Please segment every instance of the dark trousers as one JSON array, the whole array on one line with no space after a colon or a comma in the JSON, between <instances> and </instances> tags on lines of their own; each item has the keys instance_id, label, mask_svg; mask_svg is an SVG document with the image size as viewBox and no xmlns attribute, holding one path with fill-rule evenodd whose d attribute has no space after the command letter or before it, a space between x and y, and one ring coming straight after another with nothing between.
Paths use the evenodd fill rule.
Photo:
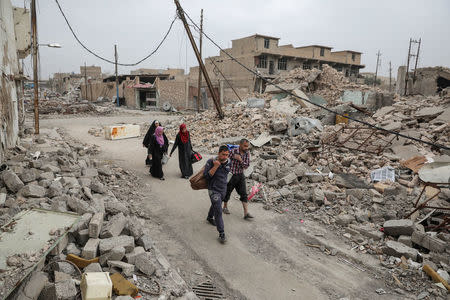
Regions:
<instances>
[{"instance_id":1,"label":"dark trousers","mask_svg":"<svg viewBox=\"0 0 450 300\"><path fill-rule=\"evenodd\" d=\"M230 180L227 185L227 192L225 197L224 202L228 202L233 191L235 188L240 197L240 201L243 202L248 202L248 197L247 193L245 175L243 174L233 174Z\"/></svg>"},{"instance_id":2,"label":"dark trousers","mask_svg":"<svg viewBox=\"0 0 450 300\"><path fill-rule=\"evenodd\" d=\"M224 224L222 214L222 197L220 194L213 191L208 191L211 202L211 205L209 210L208 217L210 219L214 217L214 219L216 223L217 229L219 233L223 233L224 231Z\"/></svg>"}]
</instances>

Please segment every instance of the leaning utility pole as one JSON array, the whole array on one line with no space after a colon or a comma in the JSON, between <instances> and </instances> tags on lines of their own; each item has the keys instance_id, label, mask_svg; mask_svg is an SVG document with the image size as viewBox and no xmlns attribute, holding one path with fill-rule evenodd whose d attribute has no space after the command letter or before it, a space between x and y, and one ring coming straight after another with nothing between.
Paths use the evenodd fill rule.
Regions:
<instances>
[{"instance_id":1,"label":"leaning utility pole","mask_svg":"<svg viewBox=\"0 0 450 300\"><path fill-rule=\"evenodd\" d=\"M373 85L375 88L377 81L377 76L379 64L379 59L381 55L380 50L378 50L377 55L377 59L376 68L374 81Z\"/></svg>"},{"instance_id":2,"label":"leaning utility pole","mask_svg":"<svg viewBox=\"0 0 450 300\"><path fill-rule=\"evenodd\" d=\"M34 107L35 135L39 134L39 98L38 75L38 51L37 32L37 28L36 5L36 0L31 0L31 18L32 26L33 46L32 44L33 50L33 70L34 92Z\"/></svg>"},{"instance_id":3,"label":"leaning utility pole","mask_svg":"<svg viewBox=\"0 0 450 300\"><path fill-rule=\"evenodd\" d=\"M392 71L391 60L389 63L389 92L393 91L392 90Z\"/></svg>"},{"instance_id":4,"label":"leaning utility pole","mask_svg":"<svg viewBox=\"0 0 450 300\"><path fill-rule=\"evenodd\" d=\"M200 112L200 108L201 90L201 82L202 78L200 66L199 65L198 73L199 71L198 82L198 87L197 106L197 112ZM203 9L201 9L200 29L199 46L199 51L200 59L202 59L202 44L203 26Z\"/></svg>"},{"instance_id":5,"label":"leaning utility pole","mask_svg":"<svg viewBox=\"0 0 450 300\"><path fill-rule=\"evenodd\" d=\"M85 97L86 101L88 99L87 92L87 73L86 62L84 63L85 69L84 75L85 83Z\"/></svg>"},{"instance_id":6,"label":"leaning utility pole","mask_svg":"<svg viewBox=\"0 0 450 300\"><path fill-rule=\"evenodd\" d=\"M210 59L210 61L214 66L227 83L230 87L239 100L240 101L242 102L242 100L234 88L228 80L224 75L222 72L214 62L213 59Z\"/></svg>"},{"instance_id":7,"label":"leaning utility pole","mask_svg":"<svg viewBox=\"0 0 450 300\"><path fill-rule=\"evenodd\" d=\"M407 93L407 89L409 78L409 73L410 59L411 57L415 57L416 61L415 62L415 67L413 75L413 82L415 81L416 77L416 72L418 61L420 48L421 42L421 37L418 41L411 38L410 39L408 53L407 64L405 78L405 89L404 94L406 97ZM413 43L418 44L417 53L416 55L412 54L411 53L411 46Z\"/></svg>"},{"instance_id":8,"label":"leaning utility pole","mask_svg":"<svg viewBox=\"0 0 450 300\"><path fill-rule=\"evenodd\" d=\"M185 17L184 12L178 0L174 0L177 7L178 14L183 23L184 26L192 46L200 67L203 73L203 75L208 86L210 92L213 98L214 103L218 112L220 119L223 119L224 115L218 98L215 92L213 87L209 76L201 58L188 24Z\"/></svg>"},{"instance_id":9,"label":"leaning utility pole","mask_svg":"<svg viewBox=\"0 0 450 300\"><path fill-rule=\"evenodd\" d=\"M116 87L116 104L119 108L120 105L119 98L119 88L118 71L118 64L117 66L118 60L117 45L114 45L115 53L115 73L116 79L115 77Z\"/></svg>"}]
</instances>

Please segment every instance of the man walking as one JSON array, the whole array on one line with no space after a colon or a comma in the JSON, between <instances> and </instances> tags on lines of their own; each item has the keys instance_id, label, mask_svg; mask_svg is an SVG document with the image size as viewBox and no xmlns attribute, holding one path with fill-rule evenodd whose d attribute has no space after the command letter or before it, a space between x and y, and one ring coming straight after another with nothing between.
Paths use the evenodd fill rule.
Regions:
<instances>
[{"instance_id":1,"label":"man walking","mask_svg":"<svg viewBox=\"0 0 450 300\"><path fill-rule=\"evenodd\" d=\"M206 164L205 169L203 174L208 182L208 191L211 202L211 204L207 218L207 221L211 224L217 227L219 234L219 240L222 244L226 242L226 238L224 230L224 225L222 215L222 203L227 191L227 179L230 169L228 155L229 157L229 151L227 146L224 145L219 148L218 156L214 159L209 159Z\"/></svg>"},{"instance_id":2,"label":"man walking","mask_svg":"<svg viewBox=\"0 0 450 300\"><path fill-rule=\"evenodd\" d=\"M254 218L248 211L248 198L245 179L244 170L248 168L250 164L249 143L248 139L242 139L238 147L231 150L229 155L230 161L230 165L232 176L228 183L226 195L224 201L223 213L230 214L228 207L228 202L233 191L235 189L240 196L240 200L242 203L244 211L244 219L248 220Z\"/></svg>"}]
</instances>

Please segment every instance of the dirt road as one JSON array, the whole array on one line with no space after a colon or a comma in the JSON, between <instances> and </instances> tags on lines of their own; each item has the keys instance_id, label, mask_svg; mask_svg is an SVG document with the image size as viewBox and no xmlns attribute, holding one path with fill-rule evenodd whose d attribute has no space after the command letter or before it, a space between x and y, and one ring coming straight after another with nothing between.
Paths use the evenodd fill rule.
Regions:
<instances>
[{"instance_id":1,"label":"dirt road","mask_svg":"<svg viewBox=\"0 0 450 300\"><path fill-rule=\"evenodd\" d=\"M332 233L321 227L311 220L299 223L300 216L288 216L265 210L258 204L250 204L250 210L256 217L250 222L243 219L242 207L238 200L230 201L231 215L224 215L225 228L228 238L227 245L222 245L217 240L217 231L205 221L210 202L205 191L191 191L188 181L180 178L176 153L165 168L166 181L161 181L150 177L144 163L146 152L140 138L114 141L108 141L101 137L94 137L87 133L90 128L122 122L140 122L153 120L151 113L143 116L88 117L67 119L49 119L41 121L41 126L49 128L57 127L62 128L71 136L83 142L100 145L101 156L133 171L144 179L148 186L142 188L151 191L148 198L142 200L145 204L143 208L156 218L160 224L158 240L163 244L162 250L166 252L171 263L180 268L180 272L188 282L193 282L190 277L199 267L210 276L224 291L228 298L267 299L338 299L346 297L350 299L402 299L398 294L390 294L383 281L375 278L374 273L367 272L343 262L336 256L327 255L316 248L305 246L314 235L327 237L338 247L347 250ZM381 287L389 293L379 296L375 291ZM165 117L158 117L164 124ZM201 164L196 164L195 169L201 168Z\"/></svg>"}]
</instances>

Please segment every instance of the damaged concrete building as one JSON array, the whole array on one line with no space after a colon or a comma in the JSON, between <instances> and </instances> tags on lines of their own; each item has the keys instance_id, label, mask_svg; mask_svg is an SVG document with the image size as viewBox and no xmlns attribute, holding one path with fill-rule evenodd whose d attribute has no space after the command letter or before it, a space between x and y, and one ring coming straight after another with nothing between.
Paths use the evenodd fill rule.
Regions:
<instances>
[{"instance_id":1,"label":"damaged concrete building","mask_svg":"<svg viewBox=\"0 0 450 300\"><path fill-rule=\"evenodd\" d=\"M291 44L285 45L279 45L279 38L258 34L238 39L232 40L232 47L220 52L220 56L209 57L205 59L205 64L210 74L213 83L218 82L217 87L220 89L221 84L225 85L224 97L226 102L229 97L235 97L227 82L221 83L222 79L221 71L238 93L244 95L249 92L256 91L264 91L265 85L263 81L244 69L230 58L224 51L231 55L248 68L257 72L261 75L268 79L272 79L280 74L294 69L300 67L304 69L310 69L315 68L322 69L323 64L326 64L345 74L346 77L356 78L359 74L359 70L365 66L361 64L361 52L349 50L339 51L332 51L332 47L317 45L295 47ZM198 80L198 67L191 68L189 76L191 84L195 87Z\"/></svg>"},{"instance_id":2,"label":"damaged concrete building","mask_svg":"<svg viewBox=\"0 0 450 300\"><path fill-rule=\"evenodd\" d=\"M396 89L396 93L403 95L405 94L405 84L407 87L407 95L413 95L418 94L426 96L437 95L450 86L450 68L442 67L441 66L435 67L418 68L414 71L408 72L408 81L406 84L406 66L399 66L398 71Z\"/></svg>"},{"instance_id":3,"label":"damaged concrete building","mask_svg":"<svg viewBox=\"0 0 450 300\"><path fill-rule=\"evenodd\" d=\"M30 14L28 10L21 8L14 8L9 0L2 0L0 3L0 68L1 73L0 84L0 161L2 161L5 149L16 145L18 139L19 127L19 120L23 117L22 88L24 77L19 61L29 55L31 47L30 26Z\"/></svg>"}]
</instances>

